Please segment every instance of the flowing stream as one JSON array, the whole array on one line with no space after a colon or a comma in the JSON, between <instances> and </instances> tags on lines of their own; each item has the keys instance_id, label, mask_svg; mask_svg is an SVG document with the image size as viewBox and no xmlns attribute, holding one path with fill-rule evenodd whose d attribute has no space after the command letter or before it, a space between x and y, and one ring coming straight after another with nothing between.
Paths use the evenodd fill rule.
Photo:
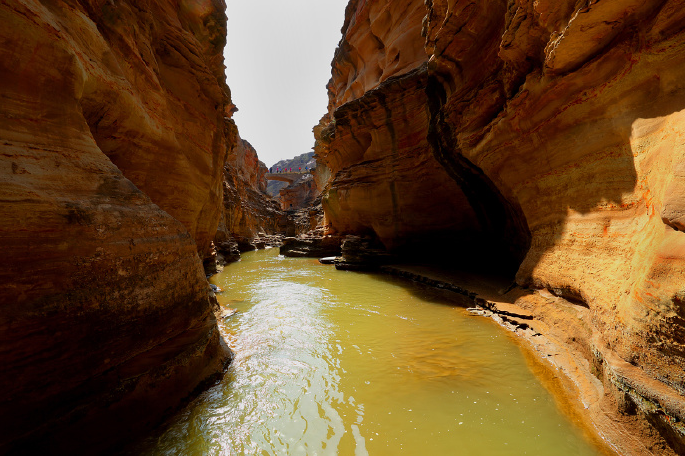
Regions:
<instances>
[{"instance_id":1,"label":"flowing stream","mask_svg":"<svg viewBox=\"0 0 685 456\"><path fill-rule=\"evenodd\" d=\"M450 305L431 290L382 275L338 271L311 259L292 259L279 256L276 248L244 254L242 261L229 265L211 281L226 291L218 295L221 306L238 309L238 313L220 323L225 338L237 355L224 380L198 397L145 443L140 453L154 455L238 455L242 454L339 455L596 455L601 454L566 417L559 412L553 399L529 370L523 356L509 334L488 319L470 316L464 309Z\"/></svg>"}]
</instances>

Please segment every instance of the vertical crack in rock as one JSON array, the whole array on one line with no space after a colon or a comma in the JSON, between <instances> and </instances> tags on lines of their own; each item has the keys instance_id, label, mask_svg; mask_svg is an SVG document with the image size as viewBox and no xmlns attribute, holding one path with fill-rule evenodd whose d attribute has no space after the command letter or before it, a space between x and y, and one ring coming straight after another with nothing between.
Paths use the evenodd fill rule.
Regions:
<instances>
[{"instance_id":1,"label":"vertical crack in rock","mask_svg":"<svg viewBox=\"0 0 685 456\"><path fill-rule=\"evenodd\" d=\"M460 186L475 213L482 231L481 245L475 248L499 263L511 274L517 270L530 248L531 236L524 214L518 204L505 199L485 173L462 155L454 146L450 147L448 143L455 144L454 137L449 127L442 119L441 109L446 99L446 93L437 78L429 76L428 83L426 88L431 117L427 138L437 159ZM498 254L502 252L508 253L504 258Z\"/></svg>"}]
</instances>

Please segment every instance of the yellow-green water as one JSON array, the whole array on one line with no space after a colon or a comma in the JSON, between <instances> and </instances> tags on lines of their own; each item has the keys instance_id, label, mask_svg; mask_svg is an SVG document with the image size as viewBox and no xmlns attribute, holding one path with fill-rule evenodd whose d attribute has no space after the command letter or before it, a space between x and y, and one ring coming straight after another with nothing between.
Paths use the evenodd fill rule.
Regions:
<instances>
[{"instance_id":1,"label":"yellow-green water","mask_svg":"<svg viewBox=\"0 0 685 456\"><path fill-rule=\"evenodd\" d=\"M556 455L595 455L599 454L557 409L552 398L529 371L521 353L506 332L487 319L469 316L466 311L438 298L432 291L381 275L337 271L331 266L319 265L316 260L283 258L273 249L245 254L240 262L228 266L211 281L225 290L218 299L223 306L239 309L237 314L220 323L225 338L237 355L222 383L202 394L144 445L143 454L191 455L285 454L290 455Z\"/></svg>"}]
</instances>

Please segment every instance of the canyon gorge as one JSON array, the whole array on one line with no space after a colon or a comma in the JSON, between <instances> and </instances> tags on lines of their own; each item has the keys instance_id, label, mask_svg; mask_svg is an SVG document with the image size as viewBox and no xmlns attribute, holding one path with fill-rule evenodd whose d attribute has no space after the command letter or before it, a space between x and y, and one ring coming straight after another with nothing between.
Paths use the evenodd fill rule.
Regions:
<instances>
[{"instance_id":1,"label":"canyon gorge","mask_svg":"<svg viewBox=\"0 0 685 456\"><path fill-rule=\"evenodd\" d=\"M104 2L19 2L0 3L2 74L0 78L2 157L2 229L3 261L0 270L0 359L2 374L0 450L68 452L77 440L92 452L110 448L152 426L193 391L222 373L232 354L217 331L211 293L200 261L209 255L222 211L223 165L236 134L230 117L234 109L225 81L223 59L226 20L223 2Z\"/></svg>"},{"instance_id":2,"label":"canyon gorge","mask_svg":"<svg viewBox=\"0 0 685 456\"><path fill-rule=\"evenodd\" d=\"M455 0L349 0L328 86L329 103L314 130L315 170L282 191L280 203L267 196L267 170L251 144L239 135L223 60L227 22L224 0L57 0L0 2L0 161L4 170L0 183L0 241L4 255L0 270L0 417L0 453L114 451L152 429L222 375L233 356L216 325L220 307L206 277L218 263L236 261L243 252L283 241L300 255L337 256L340 267L383 270L454 292L469 306L502 322L557 380L557 389L571 413L610 452L629 455L685 454L685 137L685 1L489 0L474 2ZM465 273L484 278L466 284Z\"/></svg>"},{"instance_id":3,"label":"canyon gorge","mask_svg":"<svg viewBox=\"0 0 685 456\"><path fill-rule=\"evenodd\" d=\"M553 332L557 328L562 345L573 346L575 354L604 385L585 409L619 409L627 415L640 416L646 429L622 432L666 440L646 450L626 439L613 447L622 454L685 452L685 400L683 276L685 238L682 234L681 169L684 157L683 130L685 10L681 1L632 2L462 1L437 0L396 3L359 0L348 5L342 39L334 58L327 117L318 128L316 152L325 182L323 201L328 232L373 236L392 253L428 253L428 245L462 266L501 269L525 294L512 300L519 312L524 309ZM598 418L591 425L606 435L614 432Z\"/></svg>"}]
</instances>

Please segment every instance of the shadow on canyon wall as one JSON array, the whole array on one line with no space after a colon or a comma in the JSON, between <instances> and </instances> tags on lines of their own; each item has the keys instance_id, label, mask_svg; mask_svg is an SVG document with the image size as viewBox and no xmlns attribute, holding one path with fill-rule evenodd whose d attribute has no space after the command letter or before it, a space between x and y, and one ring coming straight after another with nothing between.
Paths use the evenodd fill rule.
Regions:
<instances>
[{"instance_id":1,"label":"shadow on canyon wall","mask_svg":"<svg viewBox=\"0 0 685 456\"><path fill-rule=\"evenodd\" d=\"M635 122L639 119L653 119L663 117L685 109L685 100L676 87L665 84L660 77L661 71L668 73L668 68L650 67L637 56L643 41L638 38L628 38L607 61L591 62L583 78L591 71L600 71L607 81L601 89L591 85L592 80L573 82L574 75L554 80L541 80L550 86L549 91L527 96L540 98L526 103L527 108L555 103L559 111L545 118L533 111L525 121L526 129L521 128L520 136L508 142L487 138L493 148L486 153L503 155L499 167L509 174L505 177L489 174L470 160L457 145L458 128L446 121L445 106L452 102L445 91L444 82L432 75L427 88L431 113L429 140L436 158L463 190L475 212L483 231L482 250L491 254L501 249L499 255L508 266L509 273L525 268L525 284L529 284L530 275L546 253L555 248L570 228L568 215L573 212L583 215L594 213L596 218L604 217L606 229L619 211L634 207L640 212L646 203L637 195L638 177L634 162L644 151L634 150L631 141ZM529 183L537 179L547 181L542 185ZM501 108L504 115L507 107L504 103ZM516 171L524 175L512 178Z\"/></svg>"},{"instance_id":2,"label":"shadow on canyon wall","mask_svg":"<svg viewBox=\"0 0 685 456\"><path fill-rule=\"evenodd\" d=\"M658 253L661 221L677 230L679 222L668 218L681 215L679 196L666 189L679 166L681 141L677 127L669 131L667 117L685 110L685 84L680 82L685 66L685 60L671 51L681 43L682 34L665 43L649 41L647 32L631 29L615 39L608 51L592 59L576 71L555 77L538 70L529 76L512 99L502 92L499 110L474 129L464 133L460 120L469 114L452 115L456 106L466 109L478 102L450 99L449 88L455 81L445 82L445 74L430 76L428 87L431 116L429 138L435 157L463 189L482 226L485 251L492 251L488 238L511 246L499 254L518 267L517 281L521 286L548 287L566 300L595 310L595 329L602 328L602 338L613 350L649 375L648 383L653 378L682 392L683 384L682 366L677 367L685 342L683 320L668 315L685 315L679 293L668 300L668 291L683 275L679 251L665 261L649 256ZM655 414L646 417L679 454L685 450L684 440ZM461 92L454 98L487 93L494 83L487 81ZM622 293L635 285L647 302ZM479 138L460 148L460 139L470 134ZM582 266L599 268L595 277L588 277ZM670 215L659 214L664 201L672 206ZM682 244L677 232L671 237L674 250ZM628 315L621 317L614 314L623 307ZM656 264L659 277L651 278ZM647 278L654 283L640 285Z\"/></svg>"}]
</instances>

